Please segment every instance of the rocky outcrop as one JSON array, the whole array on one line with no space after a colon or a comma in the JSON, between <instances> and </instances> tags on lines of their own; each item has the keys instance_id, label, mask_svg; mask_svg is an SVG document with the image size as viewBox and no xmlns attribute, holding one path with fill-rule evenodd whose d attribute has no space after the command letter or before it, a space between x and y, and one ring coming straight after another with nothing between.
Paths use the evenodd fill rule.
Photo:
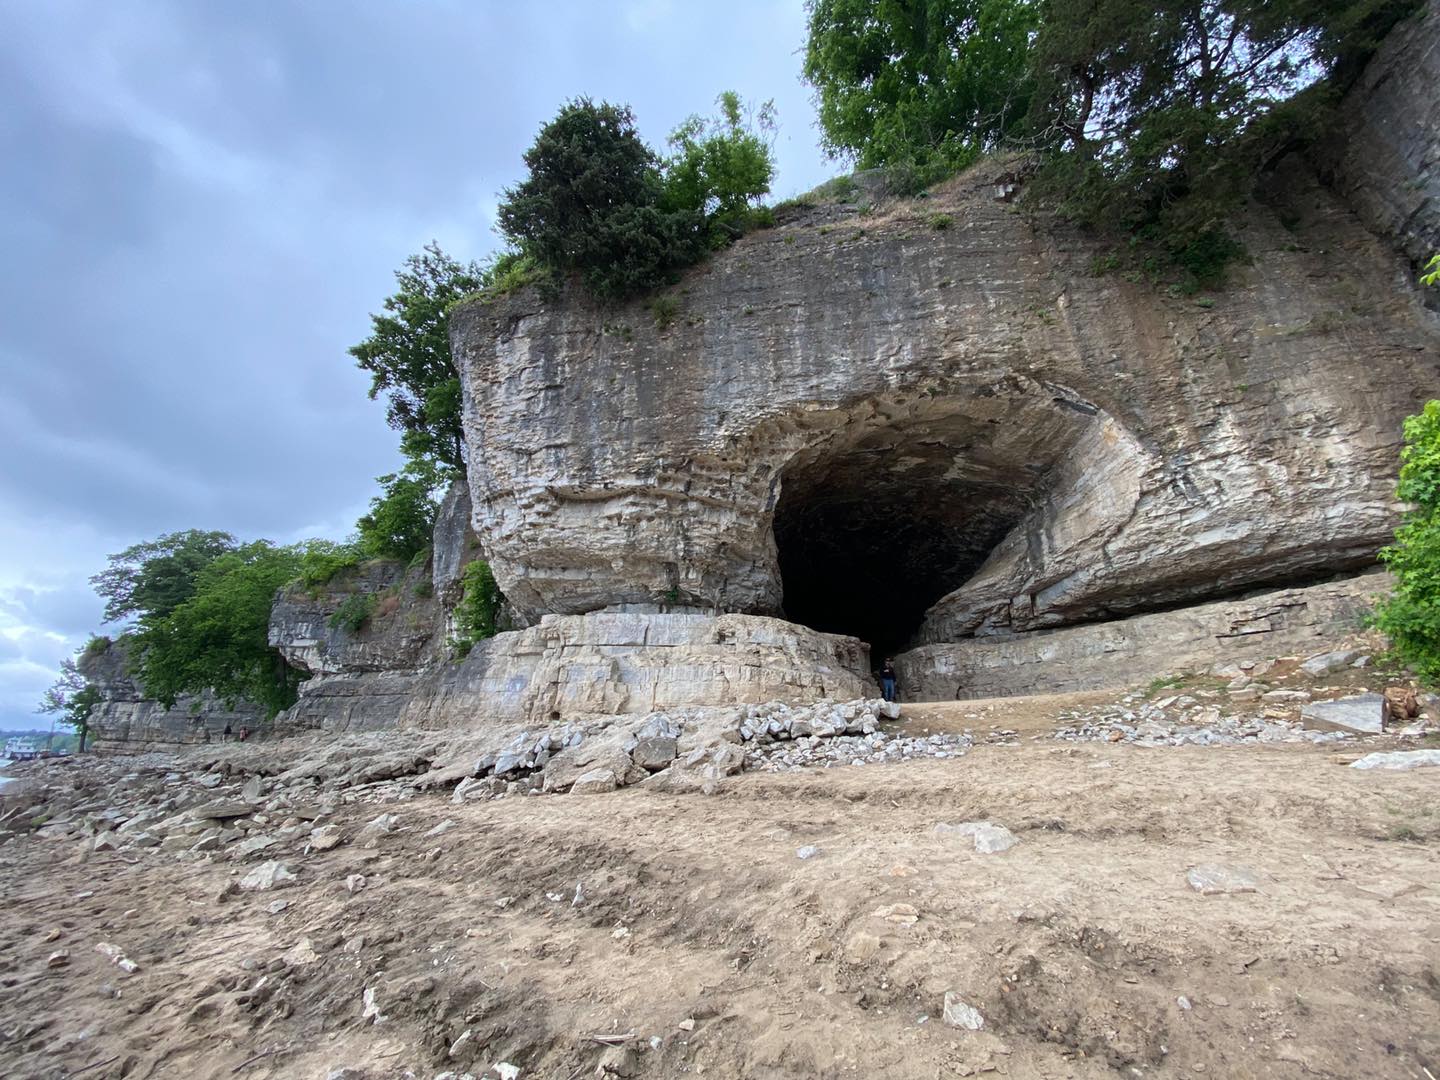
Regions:
<instances>
[{"instance_id":1,"label":"rocky outcrop","mask_svg":"<svg viewBox=\"0 0 1440 1080\"><path fill-rule=\"evenodd\" d=\"M1271 591L1237 600L1213 603L1112 621L1031 633L986 636L953 643L924 646L896 657L902 700L926 701L1063 692L1141 685L1154 678L1210 668L1215 662L1264 661L1283 655L1305 654L1362 626L1376 596L1387 592L1392 583L1387 574L1374 573L1305 588Z\"/></svg>"},{"instance_id":2,"label":"rocky outcrop","mask_svg":"<svg viewBox=\"0 0 1440 1080\"><path fill-rule=\"evenodd\" d=\"M88 719L92 747L104 751L138 752L152 747L222 741L227 726L237 735L242 727L258 732L264 719L264 708L243 701L230 706L211 693L180 698L172 709L146 697L129 670L130 652L123 638L102 647L93 647L80 654L76 664L88 683L97 689L101 698Z\"/></svg>"},{"instance_id":3,"label":"rocky outcrop","mask_svg":"<svg viewBox=\"0 0 1440 1080\"><path fill-rule=\"evenodd\" d=\"M1338 125L1315 158L1321 167L1364 222L1419 266L1440 252L1440 91L1440 0L1428 0L1418 14L1392 31L1345 98Z\"/></svg>"},{"instance_id":4,"label":"rocky outcrop","mask_svg":"<svg viewBox=\"0 0 1440 1080\"><path fill-rule=\"evenodd\" d=\"M893 647L915 633L926 643L1057 626L1212 599L1369 564L1399 517L1392 490L1401 423L1438 385L1440 334L1397 258L1295 158L1278 167L1268 198L1241 226L1252 261L1224 291L1195 299L1094 269L1103 250L1059 228L1038 227L995 193L1004 164L985 165L919 201L895 203L862 217L842 206L798 211L691 272L658 309L644 303L604 309L573 293L554 303L527 291L459 308L453 320L453 349L462 370L474 524L502 589L527 618L632 605L774 614Z\"/></svg>"},{"instance_id":5,"label":"rocky outcrop","mask_svg":"<svg viewBox=\"0 0 1440 1080\"><path fill-rule=\"evenodd\" d=\"M576 617L549 616L530 629L500 634L476 646L463 662L440 668L426 686L418 688L400 720L408 727L453 727L483 719L541 723L587 715L613 715L698 706L759 703L778 699L791 702L842 701L875 695L866 645L853 638L823 634L775 619L738 615L615 613Z\"/></svg>"},{"instance_id":6,"label":"rocky outcrop","mask_svg":"<svg viewBox=\"0 0 1440 1080\"><path fill-rule=\"evenodd\" d=\"M296 583L281 590L272 608L269 626L269 643L281 653L287 663L313 677L417 670L440 658L444 645L444 614L436 598L430 566L424 563L411 566L394 560L374 559L342 572L325 585L312 588ZM371 612L358 629L352 630L335 621L336 612L354 597L370 597Z\"/></svg>"}]
</instances>

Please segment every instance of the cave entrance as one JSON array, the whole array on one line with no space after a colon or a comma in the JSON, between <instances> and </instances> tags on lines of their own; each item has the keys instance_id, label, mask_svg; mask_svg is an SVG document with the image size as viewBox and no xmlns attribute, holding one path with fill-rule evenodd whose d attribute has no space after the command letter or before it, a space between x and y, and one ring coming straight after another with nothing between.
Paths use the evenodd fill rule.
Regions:
<instances>
[{"instance_id":1,"label":"cave entrance","mask_svg":"<svg viewBox=\"0 0 1440 1080\"><path fill-rule=\"evenodd\" d=\"M991 553L1043 498L1046 478L1093 416L1027 385L979 387L962 396L925 398L907 403L868 402L857 408L812 421L826 430L784 468L773 523L786 618L822 631L852 635L870 643L874 662L903 649L916 634L929 607L972 577Z\"/></svg>"}]
</instances>

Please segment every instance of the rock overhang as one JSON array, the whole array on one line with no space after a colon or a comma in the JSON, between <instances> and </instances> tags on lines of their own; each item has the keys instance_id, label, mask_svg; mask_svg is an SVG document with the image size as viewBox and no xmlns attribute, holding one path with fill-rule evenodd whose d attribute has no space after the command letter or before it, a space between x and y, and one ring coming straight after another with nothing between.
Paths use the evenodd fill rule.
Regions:
<instances>
[{"instance_id":1,"label":"rock overhang","mask_svg":"<svg viewBox=\"0 0 1440 1080\"><path fill-rule=\"evenodd\" d=\"M1097 247L996 201L983 167L917 203L898 203L837 226L830 212L749 236L671 289L679 314L662 327L645 302L603 308L572 292L553 302L526 291L456 311L453 350L462 373L475 526L502 589L526 619L631 605L790 615L825 630L894 638L900 627L841 625L825 609L848 591L884 598L887 577L905 576L903 604L922 642L1104 618L1367 563L1394 528L1393 473L1401 419L1432 391L1440 364L1434 323L1397 281L1398 260L1296 165L1289 195L1311 205L1309 251L1262 206L1243 225L1254 263L1207 307L1148 285L1090 273ZM943 210L954 224L938 232L926 222Z\"/></svg>"}]
</instances>

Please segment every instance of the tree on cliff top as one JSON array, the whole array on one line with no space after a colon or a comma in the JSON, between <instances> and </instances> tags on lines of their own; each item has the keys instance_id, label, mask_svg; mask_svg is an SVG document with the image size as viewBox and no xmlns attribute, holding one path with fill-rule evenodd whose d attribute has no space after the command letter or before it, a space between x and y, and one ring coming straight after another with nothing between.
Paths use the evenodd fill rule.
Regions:
<instances>
[{"instance_id":1,"label":"tree on cliff top","mask_svg":"<svg viewBox=\"0 0 1440 1080\"><path fill-rule=\"evenodd\" d=\"M271 608L277 591L300 574L304 545L279 547L262 540L245 544L214 559L197 576L193 594L160 620L150 620L131 638L136 674L147 695L170 707L182 695L212 690L229 704L244 700L265 706L271 715L294 703L301 677L267 641Z\"/></svg>"},{"instance_id":2,"label":"tree on cliff top","mask_svg":"<svg viewBox=\"0 0 1440 1080\"><path fill-rule=\"evenodd\" d=\"M541 131L524 157L528 172L523 182L505 191L499 210L500 229L517 252L550 271L579 274L588 289L599 298L626 298L665 284L711 249L732 241L756 220L755 203L768 191L774 168L770 140L774 127L773 107L768 104L748 115L738 94L725 93L719 99L720 114L711 121L691 116L671 134L672 157L663 160L640 139L630 108L582 98L567 103Z\"/></svg>"},{"instance_id":3,"label":"tree on cliff top","mask_svg":"<svg viewBox=\"0 0 1440 1080\"><path fill-rule=\"evenodd\" d=\"M920 179L961 168L1017 130L1029 107L1028 43L1037 23L1037 4L1023 0L810 0L803 76L815 89L823 142L832 155L852 158L859 168L899 167L911 170Z\"/></svg>"},{"instance_id":4,"label":"tree on cliff top","mask_svg":"<svg viewBox=\"0 0 1440 1080\"><path fill-rule=\"evenodd\" d=\"M968 0L960 3L889 0L811 0L805 75L817 91L826 144L867 166L912 161L963 164L979 149L1006 142L1043 151L1038 193L1081 223L1130 232L1162 244L1198 277L1212 276L1237 249L1225 240L1225 227L1247 195L1256 171L1314 123L1325 95L1306 95L1305 108L1286 106L1302 90L1340 68L1352 71L1396 21L1417 6L1417 0Z\"/></svg>"},{"instance_id":5,"label":"tree on cliff top","mask_svg":"<svg viewBox=\"0 0 1440 1080\"><path fill-rule=\"evenodd\" d=\"M386 394L388 424L402 433L401 450L411 459L428 459L454 469L463 469L465 456L461 419L461 387L451 356L447 311L451 304L482 286L486 272L473 262L465 266L449 257L432 241L420 254L411 255L395 276L400 289L383 302L383 313L372 315L372 334L349 350L360 368L372 374L370 399Z\"/></svg>"},{"instance_id":6,"label":"tree on cliff top","mask_svg":"<svg viewBox=\"0 0 1440 1080\"><path fill-rule=\"evenodd\" d=\"M580 98L565 105L555 119L544 126L524 158L529 174L520 184L506 190L498 213L500 228L513 245L560 272L578 272L591 292L600 297L619 297L639 293L663 283L678 269L698 257L700 216L693 208L669 208L663 205L664 187L658 158L640 138L630 109Z\"/></svg>"},{"instance_id":7,"label":"tree on cliff top","mask_svg":"<svg viewBox=\"0 0 1440 1080\"><path fill-rule=\"evenodd\" d=\"M192 529L163 535L153 540L140 543L108 557L108 568L89 579L98 595L107 601L103 617L106 622L117 622L133 618L143 624L162 619L194 594L199 574L215 559L236 548L236 540L230 533Z\"/></svg>"}]
</instances>

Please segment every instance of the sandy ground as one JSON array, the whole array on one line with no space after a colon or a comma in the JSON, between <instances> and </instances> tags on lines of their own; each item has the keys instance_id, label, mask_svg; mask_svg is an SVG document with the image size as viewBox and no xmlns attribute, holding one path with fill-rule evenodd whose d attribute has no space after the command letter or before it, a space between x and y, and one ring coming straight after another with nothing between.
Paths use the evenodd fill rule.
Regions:
<instances>
[{"instance_id":1,"label":"sandy ground","mask_svg":"<svg viewBox=\"0 0 1440 1080\"><path fill-rule=\"evenodd\" d=\"M349 834L383 809L400 814L400 828L378 842L284 858L300 875L286 890L237 894L232 883L253 865L88 852L86 845L24 835L0 848L0 1074L9 1077L322 1077L488 1075L505 1062L523 1079L600 1076L837 1077L1401 1077L1440 1077L1440 769L1369 773L1342 767L1356 749L1304 745L1156 748L1024 740L1017 746L980 746L958 759L729 778L715 795L666 796L639 789L453 805L442 792L382 807L353 802L335 815ZM1250 868L1259 880L1254 893L1201 896L1186 885L1187 868L1208 862ZM933 834L937 822L1000 822L1020 838L1010 851L980 855L966 838ZM947 991L980 1010L985 1028L965 1031L940 1020ZM127 976L94 948L112 942L140 966ZM907 723L934 724L938 714L913 706ZM69 964L46 967L61 948Z\"/></svg>"}]
</instances>

